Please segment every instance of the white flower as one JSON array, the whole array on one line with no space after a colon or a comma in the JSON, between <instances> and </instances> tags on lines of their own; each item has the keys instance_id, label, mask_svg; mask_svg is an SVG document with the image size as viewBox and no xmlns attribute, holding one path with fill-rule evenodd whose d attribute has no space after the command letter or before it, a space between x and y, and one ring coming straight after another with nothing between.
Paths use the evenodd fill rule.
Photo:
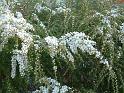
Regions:
<instances>
[{"instance_id":1,"label":"white flower","mask_svg":"<svg viewBox=\"0 0 124 93\"><path fill-rule=\"evenodd\" d=\"M57 66L53 66L53 69L56 73L57 69Z\"/></svg>"},{"instance_id":2,"label":"white flower","mask_svg":"<svg viewBox=\"0 0 124 93\"><path fill-rule=\"evenodd\" d=\"M109 65L109 61L108 63L107 59L103 59L99 62L105 64L106 64L107 67L111 67Z\"/></svg>"},{"instance_id":3,"label":"white flower","mask_svg":"<svg viewBox=\"0 0 124 93\"><path fill-rule=\"evenodd\" d=\"M17 35L23 42L22 41L22 46L21 51L22 49L23 53L27 53L28 51L28 49L32 42L33 42L32 35L28 34L30 33L22 32L18 32Z\"/></svg>"},{"instance_id":4,"label":"white flower","mask_svg":"<svg viewBox=\"0 0 124 93\"><path fill-rule=\"evenodd\" d=\"M41 86L40 88L40 92L38 93L49 93L49 88L45 86Z\"/></svg>"},{"instance_id":5,"label":"white flower","mask_svg":"<svg viewBox=\"0 0 124 93\"><path fill-rule=\"evenodd\" d=\"M58 43L59 42L57 38L53 36L51 37L49 36L45 38L45 40L47 43L49 48L50 54L50 55L53 59L54 57L57 53Z\"/></svg>"},{"instance_id":6,"label":"white flower","mask_svg":"<svg viewBox=\"0 0 124 93\"><path fill-rule=\"evenodd\" d=\"M56 5L61 6L65 6L66 2L66 0L56 0Z\"/></svg>"},{"instance_id":7,"label":"white flower","mask_svg":"<svg viewBox=\"0 0 124 93\"><path fill-rule=\"evenodd\" d=\"M107 25L107 27L111 28L111 23L108 16L104 16L102 20L102 23L106 25Z\"/></svg>"},{"instance_id":8,"label":"white flower","mask_svg":"<svg viewBox=\"0 0 124 93\"><path fill-rule=\"evenodd\" d=\"M71 32L73 33L68 33L61 37L60 39L61 41L59 42L63 41L61 42L66 41L66 43L74 54L78 52L77 48L81 49L83 51L81 52L86 52L90 53L96 50L93 46L96 44L94 41L88 40L90 38L83 33L75 32Z\"/></svg>"},{"instance_id":9,"label":"white flower","mask_svg":"<svg viewBox=\"0 0 124 93\"><path fill-rule=\"evenodd\" d=\"M70 88L67 86L65 85L61 87L60 92L61 93L67 93L65 92L69 91Z\"/></svg>"},{"instance_id":10,"label":"white flower","mask_svg":"<svg viewBox=\"0 0 124 93\"><path fill-rule=\"evenodd\" d=\"M18 12L17 11L15 15L16 17L16 18L20 19L18 18L23 18L23 17L22 13Z\"/></svg>"},{"instance_id":11,"label":"white flower","mask_svg":"<svg viewBox=\"0 0 124 93\"><path fill-rule=\"evenodd\" d=\"M100 59L100 63L105 63L103 64L109 65L107 61L108 60L102 61L104 60L102 54L93 46L96 46L96 42L92 41L89 36L85 35L85 33L79 32L72 32L65 34L66 35L59 37L61 38L56 39L58 38L52 36L52 37L49 36L45 38L46 43L47 41L48 47L50 50L50 55L53 59L55 55L56 56L57 53L61 53L60 54L65 60L66 58L73 63L74 62L74 58L72 54L72 53L74 54L78 53L78 49L79 49L84 53L89 53L91 55L95 55L96 57L96 58Z\"/></svg>"},{"instance_id":12,"label":"white flower","mask_svg":"<svg viewBox=\"0 0 124 93\"><path fill-rule=\"evenodd\" d=\"M117 12L119 12L119 8L117 6L115 7L114 7L109 11L106 13L108 14L112 17L114 17L114 18L119 16L121 15Z\"/></svg>"},{"instance_id":13,"label":"white flower","mask_svg":"<svg viewBox=\"0 0 124 93\"><path fill-rule=\"evenodd\" d=\"M42 6L42 4L37 3L34 8L34 10L35 8L37 12L40 13L44 11L50 12L54 15L57 13L55 11L51 9L46 6Z\"/></svg>"},{"instance_id":14,"label":"white flower","mask_svg":"<svg viewBox=\"0 0 124 93\"><path fill-rule=\"evenodd\" d=\"M100 58L101 57L101 53L98 51L97 51L95 56L97 57L95 58Z\"/></svg>"},{"instance_id":15,"label":"white flower","mask_svg":"<svg viewBox=\"0 0 124 93\"><path fill-rule=\"evenodd\" d=\"M0 33L1 37L2 44L1 42L0 46L1 44L0 48L1 52L3 47L4 47L4 45L8 43L8 39L12 37L16 37L15 36L21 39L22 42L21 45L22 46L20 50L16 49L17 50L13 50L13 54L12 59L11 58L12 64L11 77L14 78L16 74L16 61L19 65L19 71L22 77L23 76L24 76L25 73L24 73L27 67L28 60L27 57L28 50L33 41L32 37L33 36L29 33L25 31L32 30L33 30L33 26L26 22L26 20L25 20L20 12L16 12L15 17L14 14L7 8L9 7L6 7L2 6L2 10L0 10L0 29L2 32Z\"/></svg>"},{"instance_id":16,"label":"white flower","mask_svg":"<svg viewBox=\"0 0 124 93\"><path fill-rule=\"evenodd\" d=\"M45 25L41 22L40 21L40 25L45 31L46 29Z\"/></svg>"},{"instance_id":17,"label":"white flower","mask_svg":"<svg viewBox=\"0 0 124 93\"><path fill-rule=\"evenodd\" d=\"M123 33L124 31L124 23L122 23L120 27L120 29Z\"/></svg>"},{"instance_id":18,"label":"white flower","mask_svg":"<svg viewBox=\"0 0 124 93\"><path fill-rule=\"evenodd\" d=\"M0 0L0 5L7 5L7 4L6 0Z\"/></svg>"},{"instance_id":19,"label":"white flower","mask_svg":"<svg viewBox=\"0 0 124 93\"><path fill-rule=\"evenodd\" d=\"M42 8L40 4L38 3L37 3L34 8L39 12L40 12Z\"/></svg>"},{"instance_id":20,"label":"white flower","mask_svg":"<svg viewBox=\"0 0 124 93\"><path fill-rule=\"evenodd\" d=\"M11 61L12 62L11 66L12 68L11 72L11 76L13 79L16 75L16 67L17 63L16 60L16 55L13 55Z\"/></svg>"},{"instance_id":21,"label":"white flower","mask_svg":"<svg viewBox=\"0 0 124 93\"><path fill-rule=\"evenodd\" d=\"M100 33L103 34L103 31L104 27L102 26L97 28Z\"/></svg>"},{"instance_id":22,"label":"white flower","mask_svg":"<svg viewBox=\"0 0 124 93\"><path fill-rule=\"evenodd\" d=\"M49 8L49 7L51 6L47 5L49 6L48 8L47 6L43 6L42 4L37 3L34 8L34 10L35 8L38 13L42 13L44 11L51 12L52 15L54 15L58 13L66 13L64 12L69 13L71 12L71 8L66 8L66 6L64 5L60 5L56 8L55 9Z\"/></svg>"},{"instance_id":23,"label":"white flower","mask_svg":"<svg viewBox=\"0 0 124 93\"><path fill-rule=\"evenodd\" d=\"M49 93L51 91L53 91L51 93L65 93L71 90L71 88L65 85L61 86L63 85L60 85L60 84L57 80L49 78L44 78L46 77L42 78L42 81L48 82L44 84L47 84L44 86L40 86L40 88L39 86L40 90L33 91L32 93ZM50 90L50 91L49 91L49 90Z\"/></svg>"},{"instance_id":24,"label":"white flower","mask_svg":"<svg viewBox=\"0 0 124 93\"><path fill-rule=\"evenodd\" d=\"M16 61L19 65L19 71L22 77L23 76L25 75L25 71L27 67L27 62L28 64L27 60L28 62L27 57L27 55L23 54L24 53L20 50L13 50L13 54L12 58L11 62L12 60L12 68L11 73L11 77L14 78L16 74Z\"/></svg>"},{"instance_id":25,"label":"white flower","mask_svg":"<svg viewBox=\"0 0 124 93\"><path fill-rule=\"evenodd\" d=\"M52 89L52 93L59 93L59 88L60 90L59 86L55 86L53 90Z\"/></svg>"},{"instance_id":26,"label":"white flower","mask_svg":"<svg viewBox=\"0 0 124 93\"><path fill-rule=\"evenodd\" d=\"M56 12L58 13L71 12L71 9L69 8L58 7L57 9L56 7Z\"/></svg>"}]
</instances>

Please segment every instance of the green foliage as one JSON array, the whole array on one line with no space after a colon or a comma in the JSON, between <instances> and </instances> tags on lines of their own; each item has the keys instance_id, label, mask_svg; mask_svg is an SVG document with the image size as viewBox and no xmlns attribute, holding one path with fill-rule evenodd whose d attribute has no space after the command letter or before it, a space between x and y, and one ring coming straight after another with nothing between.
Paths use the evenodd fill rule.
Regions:
<instances>
[{"instance_id":1,"label":"green foliage","mask_svg":"<svg viewBox=\"0 0 124 93\"><path fill-rule=\"evenodd\" d=\"M39 35L42 43L37 51L32 44L28 52L28 59L29 61L27 71L25 76L21 77L19 73L19 68L17 65L17 75L13 80L11 77L11 62L12 50L16 47L17 39L19 45L22 41L17 37L9 39L8 44L6 44L2 52L0 52L0 92L5 93L26 93L34 91L39 87L44 84L41 79L46 76L49 77L54 78L62 84L67 85L75 90L75 93L124 93L124 61L124 45L119 38L124 34L117 31L120 30L119 26L124 22L123 9L124 8L120 8L119 12L121 15L115 18L114 17L110 17L111 24L112 28L111 29L100 21L104 18L101 16L94 16L96 12L98 12L106 16L109 16L106 11L110 11L113 6L112 6L115 2L111 0L76 0L75 3L71 0L67 0L66 6L71 8L71 13L63 12L65 13L59 13L54 15L50 12L57 7L55 3L51 3L54 5L52 7L47 4L45 0L24 0L14 4L15 6L11 8L13 12L19 11L23 14L25 19L33 25L36 31L30 31L35 35ZM91 55L87 53L82 53L79 48L77 54L73 54L75 61L74 63L69 62L68 60L64 60L58 53L54 58L55 63L53 65L53 59L50 57L46 42L44 44L43 38L47 36L53 36L60 37L65 34L69 32L75 32L73 31L83 32L96 42L96 48L109 60L110 68L103 64L99 63L99 59L96 58L95 55ZM40 3L44 6L46 6L52 10L50 11L37 12L35 8L36 3ZM103 34L99 33L97 28L104 25ZM57 65L57 72L52 68ZM41 26L41 22L45 25L45 29ZM111 37L106 36L111 33ZM38 20L34 18L37 16ZM36 39L34 35L34 40ZM119 56L120 53L120 58Z\"/></svg>"}]
</instances>

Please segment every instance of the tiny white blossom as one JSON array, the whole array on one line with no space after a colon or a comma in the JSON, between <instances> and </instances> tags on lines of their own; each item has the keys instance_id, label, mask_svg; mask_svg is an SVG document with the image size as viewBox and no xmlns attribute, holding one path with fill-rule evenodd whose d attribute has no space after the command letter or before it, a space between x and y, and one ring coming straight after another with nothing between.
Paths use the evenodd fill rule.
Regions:
<instances>
[{"instance_id":1,"label":"tiny white blossom","mask_svg":"<svg viewBox=\"0 0 124 93\"><path fill-rule=\"evenodd\" d=\"M68 8L58 7L60 8L56 8L56 12L58 13L71 12L71 10L72 9Z\"/></svg>"},{"instance_id":2,"label":"tiny white blossom","mask_svg":"<svg viewBox=\"0 0 124 93\"><path fill-rule=\"evenodd\" d=\"M61 93L66 93L70 88L67 86L65 85L61 87L60 92Z\"/></svg>"},{"instance_id":3,"label":"tiny white blossom","mask_svg":"<svg viewBox=\"0 0 124 93\"><path fill-rule=\"evenodd\" d=\"M120 29L123 33L124 31L124 23L122 23L120 27Z\"/></svg>"},{"instance_id":4,"label":"tiny white blossom","mask_svg":"<svg viewBox=\"0 0 124 93\"><path fill-rule=\"evenodd\" d=\"M47 43L49 48L50 54L50 55L53 59L54 57L57 53L58 43L58 39L57 38L52 36L52 37L49 36L45 38L45 40Z\"/></svg>"}]
</instances>

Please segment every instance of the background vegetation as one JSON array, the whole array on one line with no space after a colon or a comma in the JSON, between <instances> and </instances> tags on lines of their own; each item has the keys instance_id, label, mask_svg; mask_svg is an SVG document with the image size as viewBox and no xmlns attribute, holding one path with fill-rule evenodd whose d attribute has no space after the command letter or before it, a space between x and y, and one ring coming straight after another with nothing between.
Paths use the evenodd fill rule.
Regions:
<instances>
[{"instance_id":1,"label":"background vegetation","mask_svg":"<svg viewBox=\"0 0 124 93\"><path fill-rule=\"evenodd\" d=\"M0 93L36 93L33 91L39 90L39 86L49 86L49 84L42 78L46 77L50 77L58 81L62 85L66 85L73 89L72 90L64 93L124 93L124 25L122 25L124 22L124 10L122 6L119 6L116 1L112 0L62 0L61 4L56 3L58 0L22 0L18 1L10 0L6 0L8 5L9 5L10 9L13 13L20 12L22 13L24 18L34 27L34 31L31 30L27 32L33 34L33 41L34 43L38 41L39 48L36 50L34 45L31 45L28 52L28 67L25 75L21 77L19 70L19 64L17 64L16 75L13 79L11 76L11 58L13 54L12 51L15 47L17 39L18 41L18 46L21 47L21 40L17 37L9 38L8 42L0 53ZM100 63L100 59L96 58L95 54L91 55L86 52L82 52L80 48L78 48L78 52L75 54L70 50L74 58L74 63L70 62L69 59L65 59L58 53L53 59L50 54L47 42L43 39L48 36L54 36L58 38L72 32L81 32L86 34L92 40L96 42L96 46L93 46L103 55L104 59L107 59L109 63L109 68L106 64ZM60 7L66 11L53 14L57 12L56 8L61 8ZM45 8L38 11L37 6L38 4ZM55 92L49 91L49 93L58 93L60 92ZM53 69L57 66L57 70ZM67 9L71 9L68 12ZM41 92L35 92L38 93L43 93ZM43 92L46 93L48 92Z\"/></svg>"}]
</instances>

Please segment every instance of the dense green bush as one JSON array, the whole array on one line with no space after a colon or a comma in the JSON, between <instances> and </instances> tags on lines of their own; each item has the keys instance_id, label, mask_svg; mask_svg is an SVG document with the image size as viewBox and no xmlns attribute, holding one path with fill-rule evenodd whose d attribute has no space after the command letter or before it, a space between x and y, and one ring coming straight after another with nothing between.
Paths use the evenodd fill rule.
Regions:
<instances>
[{"instance_id":1,"label":"dense green bush","mask_svg":"<svg viewBox=\"0 0 124 93\"><path fill-rule=\"evenodd\" d=\"M117 4L115 0L5 0L7 1L2 0L0 3L0 67L0 92L5 93L124 93L124 66L123 68L124 62L124 9Z\"/></svg>"}]
</instances>

